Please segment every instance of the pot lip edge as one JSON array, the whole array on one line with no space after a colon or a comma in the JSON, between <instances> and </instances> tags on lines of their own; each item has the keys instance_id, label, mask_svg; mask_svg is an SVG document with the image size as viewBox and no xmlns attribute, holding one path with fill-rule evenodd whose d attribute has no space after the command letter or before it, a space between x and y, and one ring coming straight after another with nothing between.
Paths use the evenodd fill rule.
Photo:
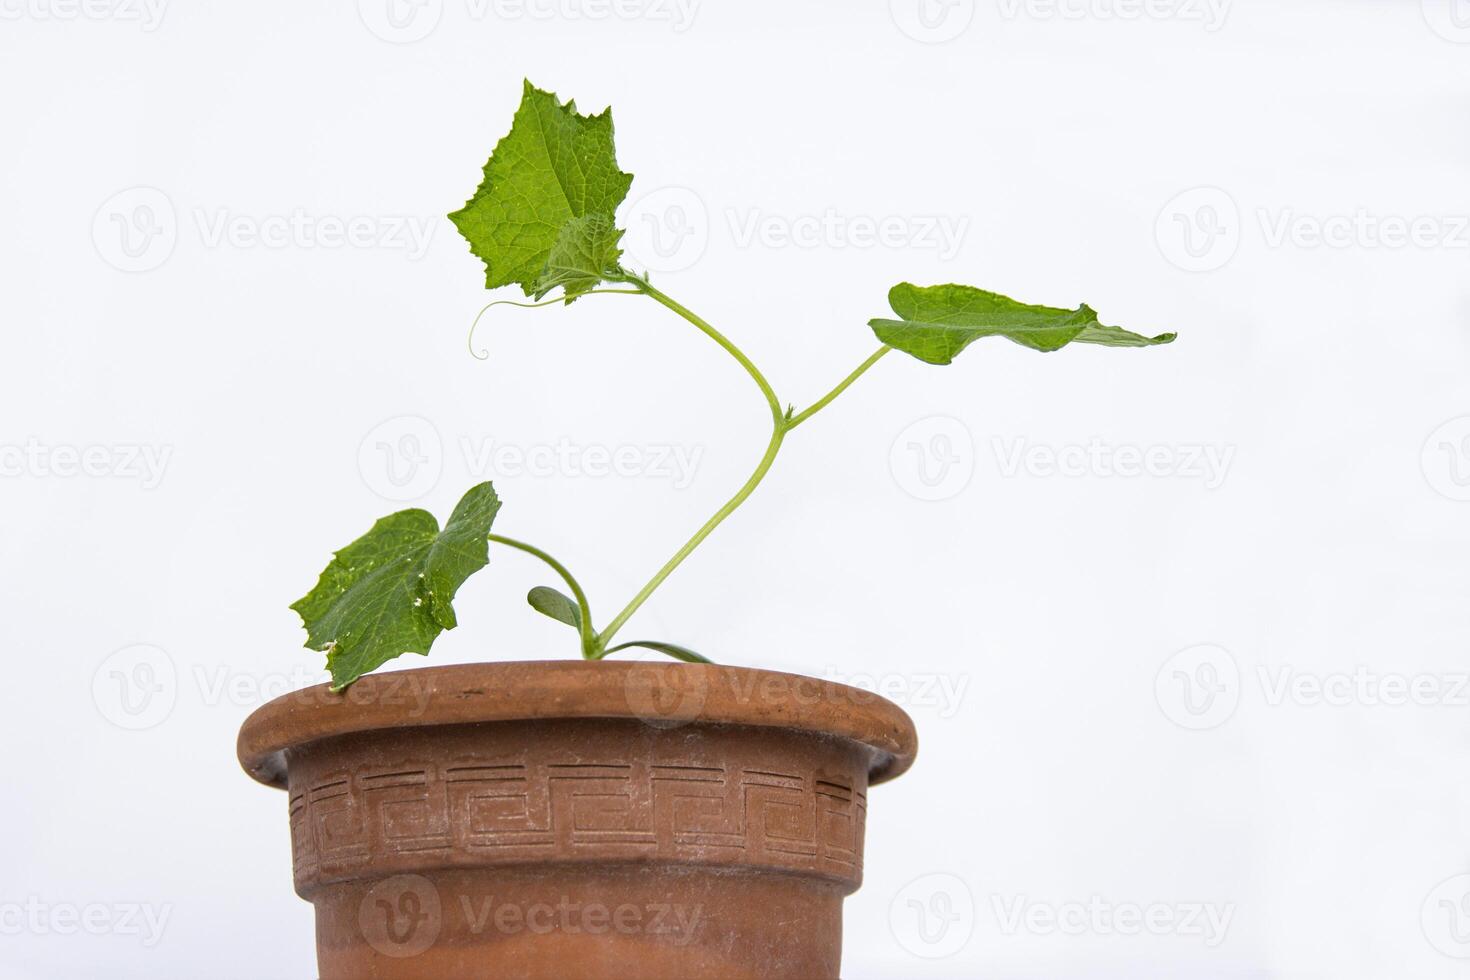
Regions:
<instances>
[{"instance_id":1,"label":"pot lip edge","mask_svg":"<svg viewBox=\"0 0 1470 980\"><path fill-rule=\"evenodd\" d=\"M243 722L237 740L238 763L254 780L276 788L286 788L286 750L324 738L370 731L496 722L616 719L637 720L644 717L627 701L627 681L636 673L696 672L748 685L765 677L817 687L817 697L739 698L739 684L715 685L703 680L704 696L697 714L681 724L781 728L857 742L870 751L869 786L892 780L910 769L919 748L916 727L903 708L878 694L838 682L776 670L728 665L615 661L543 660L443 664L363 675L344 695L331 695L325 683L282 695L255 709ZM398 710L404 701L376 703L404 683L417 688L421 713L417 717ZM488 696L480 681L501 680L498 693Z\"/></svg>"}]
</instances>

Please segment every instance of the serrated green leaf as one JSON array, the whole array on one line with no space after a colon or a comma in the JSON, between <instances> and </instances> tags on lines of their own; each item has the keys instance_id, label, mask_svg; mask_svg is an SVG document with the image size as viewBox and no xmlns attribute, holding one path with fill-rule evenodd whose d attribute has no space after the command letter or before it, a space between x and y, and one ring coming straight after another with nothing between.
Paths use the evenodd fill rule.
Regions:
<instances>
[{"instance_id":1,"label":"serrated green leaf","mask_svg":"<svg viewBox=\"0 0 1470 980\"><path fill-rule=\"evenodd\" d=\"M622 254L619 244L624 232L616 228L611 217L600 212L575 218L565 224L549 256L545 270L535 287L534 298L538 301L558 286L562 287L565 300L569 303L619 271L618 261Z\"/></svg>"},{"instance_id":2,"label":"serrated green leaf","mask_svg":"<svg viewBox=\"0 0 1470 980\"><path fill-rule=\"evenodd\" d=\"M457 625L452 600L464 580L488 563L488 534L500 503L490 482L472 487L459 502L442 532L432 514L420 509L403 510L378 520L367 533L336 553L311 592L290 607L299 613L308 632L307 647L326 652L333 690L340 691L363 674L404 653L426 654L438 634Z\"/></svg>"},{"instance_id":3,"label":"serrated green leaf","mask_svg":"<svg viewBox=\"0 0 1470 980\"><path fill-rule=\"evenodd\" d=\"M1173 342L1174 332L1148 337L1100 323L1096 313L1085 304L1074 310L1028 305L992 292L957 284L920 287L903 282L889 290L889 304L900 319L875 319L868 322L881 342L931 364L946 365L972 342L986 336L1001 336L1033 349L1048 353L1074 342L1120 347L1142 347Z\"/></svg>"},{"instance_id":4,"label":"serrated green leaf","mask_svg":"<svg viewBox=\"0 0 1470 980\"><path fill-rule=\"evenodd\" d=\"M580 631L581 627L581 616L579 607L574 600L554 588L539 586L530 590L527 596L527 601L533 608L547 616Z\"/></svg>"},{"instance_id":5,"label":"serrated green leaf","mask_svg":"<svg viewBox=\"0 0 1470 980\"><path fill-rule=\"evenodd\" d=\"M469 244L472 252L485 262L487 289L518 283L528 296L533 294L548 271L548 263L570 221L591 215L603 215L610 223L631 184L632 175L619 170L615 157L610 108L597 116L578 115L573 102L559 103L555 95L535 88L528 80L510 132L499 141L484 167L483 182L463 208L449 216Z\"/></svg>"},{"instance_id":6,"label":"serrated green leaf","mask_svg":"<svg viewBox=\"0 0 1470 980\"><path fill-rule=\"evenodd\" d=\"M640 640L624 642L608 649L604 656L626 649L636 647L647 648L685 662L710 664L714 662L700 654L689 649L675 644L659 641L647 641Z\"/></svg>"}]
</instances>

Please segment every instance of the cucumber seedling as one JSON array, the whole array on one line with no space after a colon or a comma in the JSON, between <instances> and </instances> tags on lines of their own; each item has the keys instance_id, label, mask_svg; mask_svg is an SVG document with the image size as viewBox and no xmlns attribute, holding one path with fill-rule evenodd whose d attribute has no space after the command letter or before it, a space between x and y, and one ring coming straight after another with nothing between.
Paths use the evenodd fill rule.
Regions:
<instances>
[{"instance_id":1,"label":"cucumber seedling","mask_svg":"<svg viewBox=\"0 0 1470 980\"><path fill-rule=\"evenodd\" d=\"M1025 304L970 285L894 285L887 295L892 314L868 321L881 346L829 391L800 411L783 404L752 359L714 326L653 285L648 275L625 267L616 216L634 177L618 168L610 109L590 117L527 82L510 131L499 141L483 169L483 180L464 206L449 216L484 265L487 289L517 285L532 302L515 305L543 306L605 295L643 297L673 312L728 352L752 379L770 411L771 433L764 455L746 481L604 626L597 628L586 593L566 566L535 545L490 532L502 503L488 481L470 488L442 528L428 511L410 508L381 518L367 533L336 553L311 592L293 605L307 627L309 648L325 652L334 690L342 690L363 674L407 652L427 654L438 634L455 626L454 594L469 576L487 564L489 544L520 550L542 560L560 579L570 594L545 585L530 590L530 606L576 631L582 657L595 661L631 647L647 648L687 662L709 662L681 645L658 640L613 642L627 622L674 570L755 491L781 452L788 436L827 406L884 357L896 350L932 365L946 365L980 338L1001 337L1037 351L1052 352L1073 343L1142 348L1173 341L1174 333L1148 337L1102 323L1086 304L1073 310Z\"/></svg>"}]
</instances>

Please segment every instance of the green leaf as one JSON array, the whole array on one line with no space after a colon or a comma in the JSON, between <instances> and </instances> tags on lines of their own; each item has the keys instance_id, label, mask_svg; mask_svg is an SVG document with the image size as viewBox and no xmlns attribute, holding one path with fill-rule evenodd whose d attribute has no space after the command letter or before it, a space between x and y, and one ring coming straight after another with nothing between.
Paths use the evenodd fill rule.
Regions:
<instances>
[{"instance_id":1,"label":"green leaf","mask_svg":"<svg viewBox=\"0 0 1470 980\"><path fill-rule=\"evenodd\" d=\"M554 588L539 586L530 590L527 596L527 601L533 608L547 616L581 631L581 616L579 607L574 600Z\"/></svg>"},{"instance_id":2,"label":"green leaf","mask_svg":"<svg viewBox=\"0 0 1470 980\"><path fill-rule=\"evenodd\" d=\"M554 251L563 256L586 250L600 262L616 244L616 237L609 243L605 234L586 239L586 231L565 231L573 220L599 214L610 229L615 211L626 195L633 176L617 169L610 109L594 117L576 114L574 102L559 103L555 95L535 88L528 80L510 132L499 141L484 167L483 181L465 206L449 216L470 245L471 251L485 262L487 289L518 283L528 296L540 289ZM585 274L604 271L595 267L574 266ZM579 292L590 287L575 279Z\"/></svg>"},{"instance_id":3,"label":"green leaf","mask_svg":"<svg viewBox=\"0 0 1470 980\"><path fill-rule=\"evenodd\" d=\"M442 532L432 514L420 509L403 510L378 520L367 533L336 553L311 592L290 607L299 613L308 632L307 647L326 652L334 692L342 690L363 674L404 653L426 654L438 634L457 625L452 601L462 582L488 563L488 533L501 503L488 481L471 488L459 502Z\"/></svg>"},{"instance_id":4,"label":"green leaf","mask_svg":"<svg viewBox=\"0 0 1470 980\"><path fill-rule=\"evenodd\" d=\"M618 261L623 252L617 245L625 232L615 227L612 219L602 213L581 216L566 223L548 258L546 269L536 284L534 298L538 301L555 288L562 287L565 300L569 303L607 278L620 272Z\"/></svg>"},{"instance_id":5,"label":"green leaf","mask_svg":"<svg viewBox=\"0 0 1470 980\"><path fill-rule=\"evenodd\" d=\"M603 656L629 648L640 647L654 650L681 661L692 663L714 663L711 660L687 648L670 643L659 641L640 641L628 641L608 649Z\"/></svg>"},{"instance_id":6,"label":"green leaf","mask_svg":"<svg viewBox=\"0 0 1470 980\"><path fill-rule=\"evenodd\" d=\"M1074 310L1024 304L1004 296L965 285L940 285L924 288L901 282L889 291L889 304L900 319L874 319L868 323L882 342L930 364L947 364L977 338L1000 335L1029 348L1049 353L1073 342L1119 347L1145 347L1174 341L1174 332L1148 337L1100 323L1096 313L1085 304Z\"/></svg>"}]
</instances>

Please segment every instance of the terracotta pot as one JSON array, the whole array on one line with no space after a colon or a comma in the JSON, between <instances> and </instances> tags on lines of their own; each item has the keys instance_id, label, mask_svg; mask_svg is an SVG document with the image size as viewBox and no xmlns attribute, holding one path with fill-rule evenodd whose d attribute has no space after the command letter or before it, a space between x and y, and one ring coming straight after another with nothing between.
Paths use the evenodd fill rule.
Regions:
<instances>
[{"instance_id":1,"label":"terracotta pot","mask_svg":"<svg viewBox=\"0 0 1470 980\"><path fill-rule=\"evenodd\" d=\"M674 663L523 662L439 667L366 676L339 696L320 686L277 699L250 715L239 735L239 761L256 780L288 790L295 891L315 907L318 961L321 978L576 978L837 977L840 963L842 900L861 884L867 788L907 770L918 748L913 723L899 707L875 695L843 685L771 671Z\"/></svg>"}]
</instances>

